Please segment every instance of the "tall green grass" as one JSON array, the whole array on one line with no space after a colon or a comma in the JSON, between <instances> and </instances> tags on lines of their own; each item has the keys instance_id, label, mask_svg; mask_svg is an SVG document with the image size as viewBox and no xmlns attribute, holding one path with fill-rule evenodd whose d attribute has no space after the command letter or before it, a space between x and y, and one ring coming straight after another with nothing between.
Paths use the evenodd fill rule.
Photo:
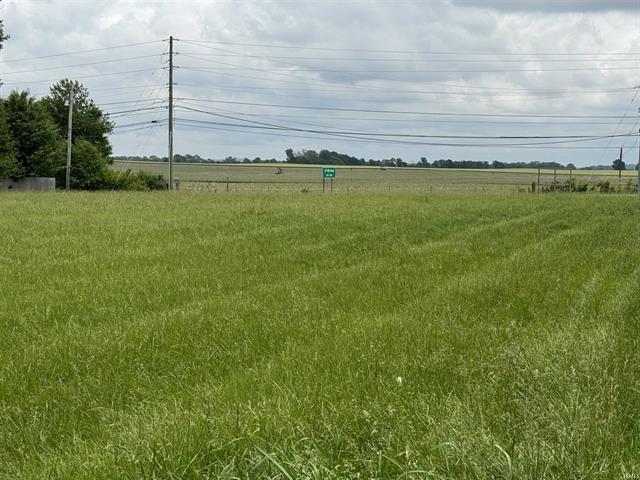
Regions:
<instances>
[{"instance_id":1,"label":"tall green grass","mask_svg":"<svg viewBox=\"0 0 640 480\"><path fill-rule=\"evenodd\" d=\"M221 195L117 193L1 194L0 200L0 479L276 478L531 479L623 478L624 473L640 472L640 326L640 201L631 197L524 195L477 197L470 195Z\"/></svg>"}]
</instances>

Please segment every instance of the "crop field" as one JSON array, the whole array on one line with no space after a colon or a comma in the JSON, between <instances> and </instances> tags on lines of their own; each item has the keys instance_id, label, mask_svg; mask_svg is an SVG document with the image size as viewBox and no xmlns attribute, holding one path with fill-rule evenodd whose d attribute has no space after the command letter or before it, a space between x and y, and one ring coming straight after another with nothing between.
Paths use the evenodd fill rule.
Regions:
<instances>
[{"instance_id":1,"label":"crop field","mask_svg":"<svg viewBox=\"0 0 640 480\"><path fill-rule=\"evenodd\" d=\"M338 166L334 190L347 193L356 192L427 193L438 192L505 193L521 191L530 187L533 182L538 182L537 169L510 169L488 170L396 168ZM226 191L243 192L293 192L303 190L322 192L321 166L281 164L176 164L174 174L182 190L220 192ZM573 177L578 182L594 184L600 181L608 181L615 186L637 185L637 173L631 170L623 171L621 181L617 171L557 170L541 170L540 185L551 185L554 181L562 183ZM113 168L122 169L143 170L168 177L168 163L116 161Z\"/></svg>"},{"instance_id":2,"label":"crop field","mask_svg":"<svg viewBox=\"0 0 640 480\"><path fill-rule=\"evenodd\" d=\"M640 470L640 200L632 196L499 194L483 196L466 193L329 195L290 193L216 195L185 192L131 193L2 193L0 204L0 479L489 479L619 479Z\"/></svg>"}]
</instances>

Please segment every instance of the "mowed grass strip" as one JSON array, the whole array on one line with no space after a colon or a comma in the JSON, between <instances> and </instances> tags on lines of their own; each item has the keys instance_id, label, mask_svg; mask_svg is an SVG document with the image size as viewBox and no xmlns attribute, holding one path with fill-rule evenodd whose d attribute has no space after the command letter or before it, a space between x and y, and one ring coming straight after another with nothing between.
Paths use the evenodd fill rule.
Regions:
<instances>
[{"instance_id":1,"label":"mowed grass strip","mask_svg":"<svg viewBox=\"0 0 640 480\"><path fill-rule=\"evenodd\" d=\"M639 380L640 254L638 250L640 202L633 197L518 195L481 197L457 195L229 195L103 193L0 195L0 329L0 478L136 479L141 478L621 478L623 474L640 471Z\"/></svg>"}]
</instances>

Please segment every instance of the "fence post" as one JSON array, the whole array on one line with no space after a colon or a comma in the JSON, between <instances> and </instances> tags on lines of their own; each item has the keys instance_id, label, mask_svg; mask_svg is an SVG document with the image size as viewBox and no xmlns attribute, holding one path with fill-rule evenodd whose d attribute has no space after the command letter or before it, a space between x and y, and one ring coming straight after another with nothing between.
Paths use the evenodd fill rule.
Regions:
<instances>
[{"instance_id":1,"label":"fence post","mask_svg":"<svg viewBox=\"0 0 640 480\"><path fill-rule=\"evenodd\" d=\"M226 192L229 192L229 177L227 177L226 180Z\"/></svg>"},{"instance_id":2,"label":"fence post","mask_svg":"<svg viewBox=\"0 0 640 480\"><path fill-rule=\"evenodd\" d=\"M573 191L572 180L572 169L570 169L569 180L569 192L571 193Z\"/></svg>"},{"instance_id":3,"label":"fence post","mask_svg":"<svg viewBox=\"0 0 640 480\"><path fill-rule=\"evenodd\" d=\"M537 183L538 183L537 188L537 192L539 195L540 191L541 185L540 186L541 178L541 170L542 169L538 168L537 173Z\"/></svg>"}]
</instances>

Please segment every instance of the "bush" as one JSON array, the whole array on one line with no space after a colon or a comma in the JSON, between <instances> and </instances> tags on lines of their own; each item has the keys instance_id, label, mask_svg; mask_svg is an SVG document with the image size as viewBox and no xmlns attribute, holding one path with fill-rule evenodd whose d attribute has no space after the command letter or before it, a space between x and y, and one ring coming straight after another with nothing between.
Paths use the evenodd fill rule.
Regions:
<instances>
[{"instance_id":1,"label":"bush","mask_svg":"<svg viewBox=\"0 0 640 480\"><path fill-rule=\"evenodd\" d=\"M599 181L596 185L595 189L599 192L604 193L611 193L616 191L615 187L607 180L603 181Z\"/></svg>"},{"instance_id":2,"label":"bush","mask_svg":"<svg viewBox=\"0 0 640 480\"><path fill-rule=\"evenodd\" d=\"M147 190L168 190L168 183L162 175L155 175L142 171L138 171L135 175L136 178L145 185Z\"/></svg>"},{"instance_id":3,"label":"bush","mask_svg":"<svg viewBox=\"0 0 640 480\"><path fill-rule=\"evenodd\" d=\"M95 146L85 140L80 139L72 146L72 159L70 177L70 185L72 189L89 190L97 190L103 188L106 174L108 170L106 160ZM66 185L66 167L59 167L56 172L56 184L62 188ZM60 144L61 151L65 145Z\"/></svg>"},{"instance_id":4,"label":"bush","mask_svg":"<svg viewBox=\"0 0 640 480\"><path fill-rule=\"evenodd\" d=\"M141 171L134 173L129 169L117 172L110 169L105 179L105 188L112 190L130 190L139 191L164 190L168 190L168 184L162 175L154 175Z\"/></svg>"}]
</instances>

